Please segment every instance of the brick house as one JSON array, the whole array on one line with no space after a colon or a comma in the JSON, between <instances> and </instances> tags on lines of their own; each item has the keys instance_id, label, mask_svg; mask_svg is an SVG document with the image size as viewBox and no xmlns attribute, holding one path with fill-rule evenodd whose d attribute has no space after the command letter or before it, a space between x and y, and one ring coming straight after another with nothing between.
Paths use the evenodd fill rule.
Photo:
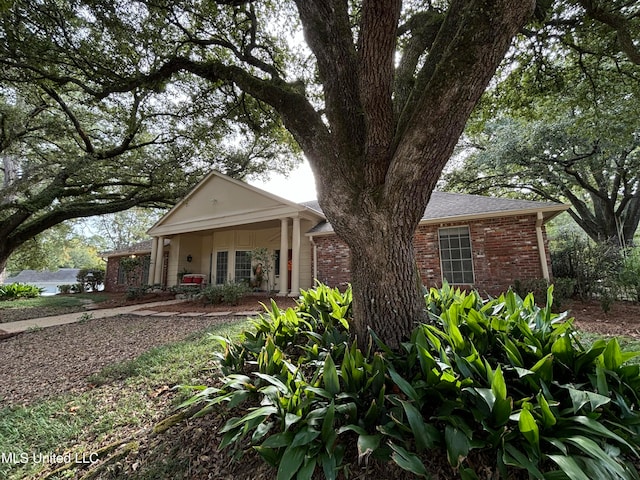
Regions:
<instances>
[{"instance_id":1,"label":"brick house","mask_svg":"<svg viewBox=\"0 0 640 480\"><path fill-rule=\"evenodd\" d=\"M300 289L310 288L316 279L334 287L349 282L349 248L334 233L317 202L294 203L213 171L149 230L152 240L145 253L149 259L147 283L171 286L181 282L185 273L203 275L206 283L220 284L230 281L251 281L255 275L256 263L250 253L258 248L266 249L273 257L273 265L261 288L269 287L281 295L297 295ZM552 275L545 228L545 222L569 208L563 204L496 198L452 193L434 192L415 234L416 261L423 283L428 286L440 285L445 278L450 284L476 288L481 291L495 294L508 288L515 280L550 279ZM111 289L113 278L108 267L107 289ZM117 258L115 254L108 257L109 263Z\"/></svg>"},{"instance_id":2,"label":"brick house","mask_svg":"<svg viewBox=\"0 0 640 480\"><path fill-rule=\"evenodd\" d=\"M107 260L107 265L105 275L104 290L108 292L125 292L129 286L135 286L146 285L148 281L152 241L148 240L131 245L125 248L101 253L101 256ZM166 239L163 263L166 267L168 254L169 240ZM165 285L167 284L166 273L166 268L161 277L160 283Z\"/></svg>"}]
</instances>

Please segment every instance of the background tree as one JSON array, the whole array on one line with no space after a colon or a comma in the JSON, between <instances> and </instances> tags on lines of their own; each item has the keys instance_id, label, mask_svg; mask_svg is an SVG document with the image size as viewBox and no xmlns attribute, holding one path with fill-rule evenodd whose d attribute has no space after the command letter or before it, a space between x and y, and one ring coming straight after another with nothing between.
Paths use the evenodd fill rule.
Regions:
<instances>
[{"instance_id":1,"label":"background tree","mask_svg":"<svg viewBox=\"0 0 640 480\"><path fill-rule=\"evenodd\" d=\"M557 15L567 24L567 30L559 32L558 22L550 22L536 33L536 43L546 50L519 48L511 64L513 71L506 71L487 97L473 122L468 125L463 163L446 177L447 188L476 193L498 192L571 203L570 216L595 241L612 241L620 245L631 245L640 220L640 70L632 48L619 38L638 24L627 24L622 34L609 31L609 25L598 25L588 15L583 23L575 16L579 10L565 10ZM626 14L638 16L640 7L635 3ZM612 16L620 2L614 2L608 7ZM523 47L532 45L531 38L522 37ZM596 2L580 2L593 11Z\"/></svg>"},{"instance_id":2,"label":"background tree","mask_svg":"<svg viewBox=\"0 0 640 480\"><path fill-rule=\"evenodd\" d=\"M74 230L74 226L68 223L63 223L37 235L20 246L9 259L6 266L7 271L11 276L25 269L36 270L56 270L60 268L104 268L104 263L98 253L98 249L86 238L80 235Z\"/></svg>"},{"instance_id":3,"label":"background tree","mask_svg":"<svg viewBox=\"0 0 640 480\"><path fill-rule=\"evenodd\" d=\"M534 13L535 1L500 0L407 2L383 0L301 0L289 2L183 0L179 1L73 2L16 0L5 16L0 58L5 72L29 78L43 78L56 86L81 89L82 93L101 100L134 94L155 96L187 84L211 100L212 114L234 99L253 104L269 119L276 113L306 155L315 174L320 204L336 232L351 247L355 332L363 342L372 327L386 342L397 346L417 321L426 319L415 268L412 237L432 192L471 112L508 49L512 39ZM295 37L302 28L308 51L290 48L284 31ZM538 9L540 19L548 10Z\"/></svg>"},{"instance_id":4,"label":"background tree","mask_svg":"<svg viewBox=\"0 0 640 480\"><path fill-rule=\"evenodd\" d=\"M229 120L231 105L217 113L204 101L189 101L184 91L152 95L138 89L99 100L83 93L72 85L58 86L33 77L23 82L9 69L4 79L0 77L0 156L2 160L0 201L0 272L15 250L41 233L67 220L117 212L137 206L149 208L166 208L174 204L210 170L216 168L240 178L265 172L267 164L261 154L269 159L269 168L288 171L296 156L285 157L286 143L278 142L242 159L236 150L229 159L221 139L229 137L249 115L241 112ZM257 138L260 131L267 137L270 129L275 132L279 127L272 122L262 119L244 132L248 138ZM202 109L207 110L207 118L201 118ZM244 113L252 108L245 102Z\"/></svg>"},{"instance_id":5,"label":"background tree","mask_svg":"<svg viewBox=\"0 0 640 480\"><path fill-rule=\"evenodd\" d=\"M153 210L137 208L133 208L128 210L111 214L104 215L88 219L83 222L85 232L92 232L91 239L102 250L113 250L125 248L135 243L150 239L146 233L149 228L165 213L161 210Z\"/></svg>"}]
</instances>

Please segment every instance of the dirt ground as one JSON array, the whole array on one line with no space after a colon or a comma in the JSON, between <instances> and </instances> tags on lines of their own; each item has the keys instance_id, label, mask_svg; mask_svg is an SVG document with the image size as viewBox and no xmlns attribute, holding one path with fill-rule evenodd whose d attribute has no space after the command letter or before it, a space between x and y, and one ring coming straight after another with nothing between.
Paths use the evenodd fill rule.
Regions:
<instances>
[{"instance_id":1,"label":"dirt ground","mask_svg":"<svg viewBox=\"0 0 640 480\"><path fill-rule=\"evenodd\" d=\"M585 302L574 300L570 301L565 301L562 305L561 311L568 310L571 317L575 317L575 324L577 328L589 332L610 336L627 336L640 339L640 304L629 302L618 302L614 303L610 311L606 313L602 311L599 301L589 301Z\"/></svg>"}]
</instances>

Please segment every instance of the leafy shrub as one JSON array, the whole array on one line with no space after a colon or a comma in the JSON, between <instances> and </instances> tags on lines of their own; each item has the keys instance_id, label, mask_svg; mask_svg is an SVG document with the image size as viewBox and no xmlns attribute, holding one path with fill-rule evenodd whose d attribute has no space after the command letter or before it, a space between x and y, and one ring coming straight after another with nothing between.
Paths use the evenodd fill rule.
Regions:
<instances>
[{"instance_id":1,"label":"leafy shrub","mask_svg":"<svg viewBox=\"0 0 640 480\"><path fill-rule=\"evenodd\" d=\"M236 305L250 290L246 283L227 283L223 285L210 285L201 289L199 288L194 291L192 287L190 291L196 299L202 300L206 304L216 305L221 304Z\"/></svg>"},{"instance_id":2,"label":"leafy shrub","mask_svg":"<svg viewBox=\"0 0 640 480\"><path fill-rule=\"evenodd\" d=\"M548 289L546 307L537 307L532 294L523 299L512 291L486 302L475 292L469 294L445 285L442 290L431 289L425 299L433 324L419 324L400 351L392 351L372 333L373 343L363 353L349 337L351 290L344 293L322 286L303 292L298 307L281 311L272 300L271 310L254 322L255 332L246 332L242 342L218 337L226 351L219 355L223 376L221 387L192 387L199 392L184 406L203 401L202 415L222 402L231 407L245 406L245 414L229 419L223 429L221 445L239 447L247 442L278 470L277 479L309 479L318 468L331 480L344 465L350 444L356 446L359 462L373 458L390 460L417 476L429 477L425 461L437 454L447 459L457 477L475 479L488 468L504 479L517 470L525 470L531 478L639 478L630 458L640 449L640 365L624 364L637 353L622 353L617 340L599 340L586 348L577 339L570 319L564 314L552 314L553 286ZM478 459L489 461L490 465L478 465Z\"/></svg>"},{"instance_id":3,"label":"leafy shrub","mask_svg":"<svg viewBox=\"0 0 640 480\"><path fill-rule=\"evenodd\" d=\"M80 269L77 274L76 278L77 282L83 286L83 291L88 291L89 289L92 291L97 291L99 286L103 285L105 277L105 269Z\"/></svg>"},{"instance_id":4,"label":"leafy shrub","mask_svg":"<svg viewBox=\"0 0 640 480\"><path fill-rule=\"evenodd\" d=\"M140 286L127 288L125 296L127 300L133 300L137 299L142 298L153 288L149 285L142 285Z\"/></svg>"},{"instance_id":5,"label":"leafy shrub","mask_svg":"<svg viewBox=\"0 0 640 480\"><path fill-rule=\"evenodd\" d=\"M610 296L616 292L615 285L615 280L620 269L622 259L619 247L606 243L597 243L575 236L566 236L555 241L558 245L551 253L554 276L575 279L575 293L583 299L598 298L603 295Z\"/></svg>"},{"instance_id":6,"label":"leafy shrub","mask_svg":"<svg viewBox=\"0 0 640 480\"><path fill-rule=\"evenodd\" d=\"M44 289L35 286L22 283L11 283L13 284L0 285L0 300L14 300L24 298L34 298L40 296Z\"/></svg>"},{"instance_id":7,"label":"leafy shrub","mask_svg":"<svg viewBox=\"0 0 640 480\"><path fill-rule=\"evenodd\" d=\"M562 300L568 299L572 298L575 292L575 287L576 283L575 279L566 277L554 277L554 301L557 301L556 306L561 305Z\"/></svg>"},{"instance_id":8,"label":"leafy shrub","mask_svg":"<svg viewBox=\"0 0 640 480\"><path fill-rule=\"evenodd\" d=\"M547 280L541 278L539 279L529 279L523 280L515 279L513 287L515 293L522 298L526 297L530 293L534 294L534 298L545 298L549 285ZM560 308L562 302L573 297L576 283L575 279L563 277L557 277L553 279L554 291L553 299L554 301L553 307Z\"/></svg>"},{"instance_id":9,"label":"leafy shrub","mask_svg":"<svg viewBox=\"0 0 640 480\"><path fill-rule=\"evenodd\" d=\"M523 280L517 279L514 282L513 289L519 296L524 297L529 293L533 293L535 297L541 297L548 288L548 281L542 278L536 279L527 279Z\"/></svg>"},{"instance_id":10,"label":"leafy shrub","mask_svg":"<svg viewBox=\"0 0 640 480\"><path fill-rule=\"evenodd\" d=\"M73 289L73 286L70 284L61 284L63 285L58 285L57 288L61 294L68 294L72 293Z\"/></svg>"},{"instance_id":11,"label":"leafy shrub","mask_svg":"<svg viewBox=\"0 0 640 480\"><path fill-rule=\"evenodd\" d=\"M626 289L627 296L640 303L640 247L635 247L626 251L619 275L619 281L622 288Z\"/></svg>"}]
</instances>

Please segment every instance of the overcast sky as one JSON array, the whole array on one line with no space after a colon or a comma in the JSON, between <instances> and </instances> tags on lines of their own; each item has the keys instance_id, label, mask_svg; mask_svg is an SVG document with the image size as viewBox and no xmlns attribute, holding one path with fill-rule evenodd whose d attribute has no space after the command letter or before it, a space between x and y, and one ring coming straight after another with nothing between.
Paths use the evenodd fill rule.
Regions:
<instances>
[{"instance_id":1,"label":"overcast sky","mask_svg":"<svg viewBox=\"0 0 640 480\"><path fill-rule=\"evenodd\" d=\"M291 201L298 203L311 200L315 200L317 197L314 178L310 166L306 161L290 173L287 178L282 175L272 175L270 181L254 180L248 182L254 186Z\"/></svg>"}]
</instances>

